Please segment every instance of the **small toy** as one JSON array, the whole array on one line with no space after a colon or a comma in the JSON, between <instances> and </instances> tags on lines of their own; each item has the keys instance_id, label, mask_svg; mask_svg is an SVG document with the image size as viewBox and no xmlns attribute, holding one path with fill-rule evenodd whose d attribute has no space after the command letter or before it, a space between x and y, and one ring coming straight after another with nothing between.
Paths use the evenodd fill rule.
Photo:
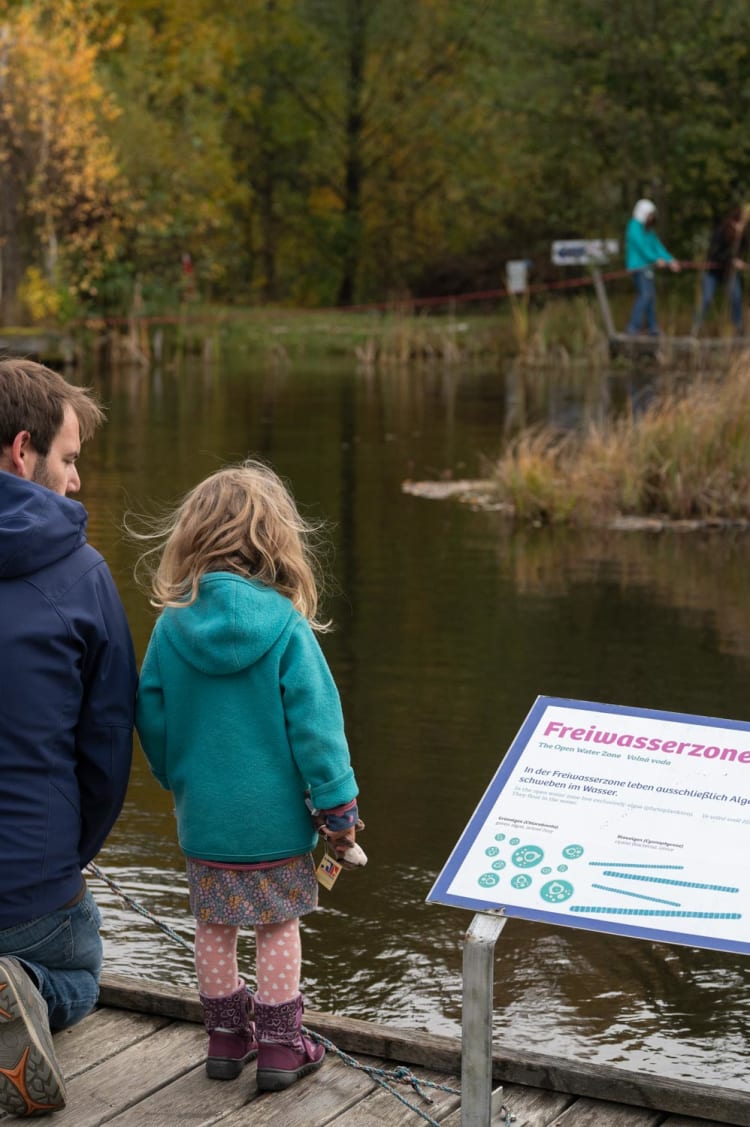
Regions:
<instances>
[{"instance_id":1,"label":"small toy","mask_svg":"<svg viewBox=\"0 0 750 1127\"><path fill-rule=\"evenodd\" d=\"M364 850L355 842L355 833L365 829L365 824L361 819L357 819L356 824L344 830L331 831L326 824L326 815L313 807L309 799L305 800L311 814L313 822L325 844L327 853L343 868L349 870L364 867L367 863L368 858Z\"/></svg>"}]
</instances>

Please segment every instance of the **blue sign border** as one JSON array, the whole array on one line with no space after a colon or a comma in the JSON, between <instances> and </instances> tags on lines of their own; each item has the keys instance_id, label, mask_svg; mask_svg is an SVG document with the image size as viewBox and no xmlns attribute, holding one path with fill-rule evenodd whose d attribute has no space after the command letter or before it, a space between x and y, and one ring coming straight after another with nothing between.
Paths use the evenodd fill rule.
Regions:
<instances>
[{"instance_id":1,"label":"blue sign border","mask_svg":"<svg viewBox=\"0 0 750 1127\"><path fill-rule=\"evenodd\" d=\"M427 903L440 903L444 905L584 930L742 954L750 954L750 943L734 941L594 919L580 919L550 911L513 906L506 908L479 898L458 896L449 892L449 888L528 743L545 710L552 706L571 708L581 712L595 712L681 722L696 726L722 727L750 733L750 724L740 721L683 713L631 707L539 695L534 703L462 834L426 898Z\"/></svg>"}]
</instances>

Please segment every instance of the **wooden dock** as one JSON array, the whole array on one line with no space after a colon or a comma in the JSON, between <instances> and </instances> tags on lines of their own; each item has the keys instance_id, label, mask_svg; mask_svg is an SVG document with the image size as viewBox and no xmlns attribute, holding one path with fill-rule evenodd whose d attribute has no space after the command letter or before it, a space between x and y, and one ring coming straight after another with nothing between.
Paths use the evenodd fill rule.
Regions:
<instances>
[{"instance_id":1,"label":"wooden dock","mask_svg":"<svg viewBox=\"0 0 750 1127\"><path fill-rule=\"evenodd\" d=\"M667 335L630 334L616 330L604 281L598 268L592 267L592 279L608 341L609 356L613 359L621 356L633 359L639 358L652 360L660 364L667 364L680 360L705 362L709 358L727 357L750 349L750 337L745 336Z\"/></svg>"},{"instance_id":2,"label":"wooden dock","mask_svg":"<svg viewBox=\"0 0 750 1127\"><path fill-rule=\"evenodd\" d=\"M208 1081L204 1067L206 1044L197 998L191 990L120 976L104 976L99 1007L80 1024L55 1036L55 1045L68 1088L68 1106L49 1120L56 1127L207 1127L216 1123L224 1127L380 1127L430 1122L451 1127L464 1127L460 1102L460 1042L456 1039L307 1011L305 1026L329 1039L350 1058L376 1073L353 1067L330 1050L322 1068L281 1093L256 1094L254 1063L247 1066L237 1081ZM519 1127L702 1127L708 1124L750 1125L750 1092L659 1077L497 1047L493 1055L494 1081L503 1088L493 1098L492 1127L508 1123L503 1102ZM378 1083L379 1070L391 1070L403 1064L419 1079L439 1086L425 1089L434 1102L427 1103L408 1085L387 1081L412 1107Z\"/></svg>"},{"instance_id":3,"label":"wooden dock","mask_svg":"<svg viewBox=\"0 0 750 1127\"><path fill-rule=\"evenodd\" d=\"M612 359L621 356L633 358L651 358L660 363L671 362L676 360L701 361L729 357L750 349L750 338L744 336L740 337L674 336L663 334L658 336L636 335L612 331L608 338L609 352Z\"/></svg>"}]
</instances>

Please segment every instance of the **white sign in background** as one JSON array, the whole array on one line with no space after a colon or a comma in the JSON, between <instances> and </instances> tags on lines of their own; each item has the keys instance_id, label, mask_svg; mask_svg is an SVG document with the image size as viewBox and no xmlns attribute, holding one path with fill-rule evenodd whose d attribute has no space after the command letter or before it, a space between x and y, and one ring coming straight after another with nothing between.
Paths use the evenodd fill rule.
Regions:
<instances>
[{"instance_id":1,"label":"white sign in background","mask_svg":"<svg viewBox=\"0 0 750 1127\"><path fill-rule=\"evenodd\" d=\"M431 901L481 911L502 909L505 915L668 942L748 953L750 942L750 725L733 721L552 698L539 697L427 898Z\"/></svg>"},{"instance_id":2,"label":"white sign in background","mask_svg":"<svg viewBox=\"0 0 750 1127\"><path fill-rule=\"evenodd\" d=\"M607 263L611 256L619 254L619 244L617 240L611 239L573 239L571 240L559 240L552 243L551 258L553 263L559 265L594 265Z\"/></svg>"}]
</instances>

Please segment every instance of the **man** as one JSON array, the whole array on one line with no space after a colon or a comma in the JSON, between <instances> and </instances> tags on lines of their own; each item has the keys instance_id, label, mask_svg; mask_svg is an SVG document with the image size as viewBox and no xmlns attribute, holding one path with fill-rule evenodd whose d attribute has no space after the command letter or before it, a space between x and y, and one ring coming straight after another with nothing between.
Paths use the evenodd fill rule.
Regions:
<instances>
[{"instance_id":1,"label":"man","mask_svg":"<svg viewBox=\"0 0 750 1127\"><path fill-rule=\"evenodd\" d=\"M82 440L89 440L103 420L103 412L91 395L40 364L24 360L0 360L0 1108L14 1116L36 1115L65 1106L65 1090L50 1034L82 1019L96 1004L102 957L99 911L81 871L99 851L121 809L129 777L137 675L132 643L121 602L105 561L86 541L87 511L69 496L81 488L77 465Z\"/></svg>"},{"instance_id":2,"label":"man","mask_svg":"<svg viewBox=\"0 0 750 1127\"><path fill-rule=\"evenodd\" d=\"M732 322L737 336L743 336L743 320L742 299L743 295L742 272L747 268L748 238L747 228L748 208L735 203L715 227L712 233L707 253L708 263L703 275L701 305L695 316L692 329L694 336L699 332L719 286L726 290Z\"/></svg>"},{"instance_id":3,"label":"man","mask_svg":"<svg viewBox=\"0 0 750 1127\"><path fill-rule=\"evenodd\" d=\"M640 199L636 204L626 229L625 243L626 247L625 268L632 272L636 297L625 332L630 335L640 334L644 319L648 335L659 336L659 329L656 316L656 294L653 268L667 267L674 272L680 272L680 264L663 245L654 230L657 215L655 203L647 199Z\"/></svg>"}]
</instances>

